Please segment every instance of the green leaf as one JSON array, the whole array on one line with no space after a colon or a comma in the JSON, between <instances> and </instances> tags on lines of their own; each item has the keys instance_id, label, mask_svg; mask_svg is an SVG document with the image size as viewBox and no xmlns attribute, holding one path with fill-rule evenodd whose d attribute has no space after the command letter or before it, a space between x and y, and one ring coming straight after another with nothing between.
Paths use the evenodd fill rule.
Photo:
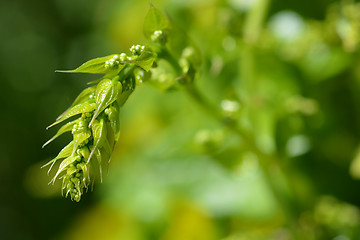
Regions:
<instances>
[{"instance_id":1,"label":"green leaf","mask_svg":"<svg viewBox=\"0 0 360 240\"><path fill-rule=\"evenodd\" d=\"M96 86L93 86L89 87L85 89L80 93L72 104L71 106L73 106L77 105L81 103L83 103L88 100L89 100L89 97L95 92L96 88Z\"/></svg>"},{"instance_id":2,"label":"green leaf","mask_svg":"<svg viewBox=\"0 0 360 240\"><path fill-rule=\"evenodd\" d=\"M70 166L72 167L68 167L66 173L66 175L70 176L71 175L74 173L76 173L78 171L76 167L74 166Z\"/></svg>"},{"instance_id":3,"label":"green leaf","mask_svg":"<svg viewBox=\"0 0 360 240\"><path fill-rule=\"evenodd\" d=\"M102 161L103 163L102 159L103 157L100 149L96 149L95 152L96 157L98 161L99 168L100 180L102 183Z\"/></svg>"},{"instance_id":4,"label":"green leaf","mask_svg":"<svg viewBox=\"0 0 360 240\"><path fill-rule=\"evenodd\" d=\"M143 29L144 35L147 39L151 39L151 37L154 33L155 31L160 30L166 30L169 26L169 22L167 18L158 10L152 6L151 7L146 16L144 22Z\"/></svg>"},{"instance_id":5,"label":"green leaf","mask_svg":"<svg viewBox=\"0 0 360 240\"><path fill-rule=\"evenodd\" d=\"M110 154L109 152L105 150L107 148L105 146L105 149L104 148L102 149L97 148L95 151L95 155L98 162L100 178L100 179L102 183L102 169L104 164L107 164L102 160L109 159L110 161ZM109 145L108 144L105 140L105 145Z\"/></svg>"},{"instance_id":6,"label":"green leaf","mask_svg":"<svg viewBox=\"0 0 360 240\"><path fill-rule=\"evenodd\" d=\"M85 128L80 131L74 134L74 140L75 144L78 144L79 145L85 141L90 137L91 137L91 133L90 129L86 128Z\"/></svg>"},{"instance_id":7,"label":"green leaf","mask_svg":"<svg viewBox=\"0 0 360 240\"><path fill-rule=\"evenodd\" d=\"M128 90L127 90L121 93L117 99L117 102L120 107L122 107L127 100L130 95L130 94L134 91L130 89Z\"/></svg>"},{"instance_id":8,"label":"green leaf","mask_svg":"<svg viewBox=\"0 0 360 240\"><path fill-rule=\"evenodd\" d=\"M137 66L140 67L146 71L149 71L153 64L156 59L156 54L150 51L146 51L146 49L139 57L134 60L128 61L129 63L133 63Z\"/></svg>"},{"instance_id":9,"label":"green leaf","mask_svg":"<svg viewBox=\"0 0 360 240\"><path fill-rule=\"evenodd\" d=\"M87 128L82 131L74 134L73 136L75 145L74 146L75 151L77 147L77 146L81 144L85 141L91 137L91 131Z\"/></svg>"},{"instance_id":10,"label":"green leaf","mask_svg":"<svg viewBox=\"0 0 360 240\"><path fill-rule=\"evenodd\" d=\"M97 86L96 91L96 108L92 118L89 124L90 127L92 125L94 121L103 110L117 99L118 94L122 92L122 85L116 78L112 80L108 79L106 79L102 80Z\"/></svg>"},{"instance_id":11,"label":"green leaf","mask_svg":"<svg viewBox=\"0 0 360 240\"><path fill-rule=\"evenodd\" d=\"M70 107L55 120L58 120L72 107L81 103L83 103L88 100L89 100L93 93L95 92L96 88L95 86L91 86L93 87L89 87L83 90L77 97Z\"/></svg>"},{"instance_id":12,"label":"green leaf","mask_svg":"<svg viewBox=\"0 0 360 240\"><path fill-rule=\"evenodd\" d=\"M83 179L82 179L86 188L88 185L89 180L90 182L90 174L88 165L82 162L77 165L79 168L80 166L80 168L83 172ZM89 152L89 149L86 150Z\"/></svg>"},{"instance_id":13,"label":"green leaf","mask_svg":"<svg viewBox=\"0 0 360 240\"><path fill-rule=\"evenodd\" d=\"M114 136L115 144L118 140L120 135L120 108L116 101L114 104L109 107L108 117L110 124L112 130L114 134Z\"/></svg>"},{"instance_id":14,"label":"green leaf","mask_svg":"<svg viewBox=\"0 0 360 240\"><path fill-rule=\"evenodd\" d=\"M63 171L72 163L80 159L82 157L78 156L70 156L68 157L62 161L57 172L54 177L52 181L54 183L59 174Z\"/></svg>"},{"instance_id":15,"label":"green leaf","mask_svg":"<svg viewBox=\"0 0 360 240\"><path fill-rule=\"evenodd\" d=\"M104 78L102 78L100 79L94 80L87 83L88 85L97 84ZM95 85L94 87L96 88Z\"/></svg>"},{"instance_id":16,"label":"green leaf","mask_svg":"<svg viewBox=\"0 0 360 240\"><path fill-rule=\"evenodd\" d=\"M118 73L124 66L123 64L120 64L111 68L105 68L105 62L108 61L113 58L116 54L115 54L107 56L93 59L86 62L77 68L73 70L58 70L55 72L72 73L88 73L99 74L114 75Z\"/></svg>"},{"instance_id":17,"label":"green leaf","mask_svg":"<svg viewBox=\"0 0 360 240\"><path fill-rule=\"evenodd\" d=\"M172 66L168 61L161 59L157 62L158 66L155 68L151 69L151 77L149 81L150 84L162 91L165 91L173 89L177 87L176 80L177 76L178 76L176 72Z\"/></svg>"},{"instance_id":18,"label":"green leaf","mask_svg":"<svg viewBox=\"0 0 360 240\"><path fill-rule=\"evenodd\" d=\"M88 159L87 162L88 163L92 157L97 148L100 148L102 144L106 141L107 133L106 125L103 117L98 120L96 118L93 123L91 129L92 127L92 131L94 140L93 139L94 143L92 150Z\"/></svg>"},{"instance_id":19,"label":"green leaf","mask_svg":"<svg viewBox=\"0 0 360 240\"><path fill-rule=\"evenodd\" d=\"M72 130L75 123L76 125L79 121L79 119L75 119L77 120L72 121L68 123L67 123L61 127L53 137L45 143L42 147L43 148L55 139L64 133Z\"/></svg>"},{"instance_id":20,"label":"green leaf","mask_svg":"<svg viewBox=\"0 0 360 240\"><path fill-rule=\"evenodd\" d=\"M72 154L73 146L74 146L74 142L72 140L68 145L64 147L56 157L41 167L42 169L50 164L52 164L49 170L48 169L48 173L50 172L52 167L55 163L57 160L68 157L69 156Z\"/></svg>"},{"instance_id":21,"label":"green leaf","mask_svg":"<svg viewBox=\"0 0 360 240\"><path fill-rule=\"evenodd\" d=\"M201 62L201 55L199 50L194 42L189 37L184 30L175 25L172 25L172 27L168 34L167 39L167 47L172 56L177 59L184 58L192 64L194 68L198 68Z\"/></svg>"},{"instance_id":22,"label":"green leaf","mask_svg":"<svg viewBox=\"0 0 360 240\"><path fill-rule=\"evenodd\" d=\"M111 159L109 159L112 153L112 148L110 148L110 144L107 138L103 143L102 141L101 148L101 152L102 150L105 154L106 152L107 159L109 160Z\"/></svg>"},{"instance_id":23,"label":"green leaf","mask_svg":"<svg viewBox=\"0 0 360 240\"><path fill-rule=\"evenodd\" d=\"M88 147L86 146L79 148L79 153L84 159L88 159L90 152Z\"/></svg>"},{"instance_id":24,"label":"green leaf","mask_svg":"<svg viewBox=\"0 0 360 240\"><path fill-rule=\"evenodd\" d=\"M96 103L85 102L77 105L76 105L69 109L55 122L46 128L48 129L57 124L73 116L83 113L92 112L96 107Z\"/></svg>"},{"instance_id":25,"label":"green leaf","mask_svg":"<svg viewBox=\"0 0 360 240\"><path fill-rule=\"evenodd\" d=\"M186 34L186 33L176 26L172 26L171 32L168 34L167 39L167 46L172 55L176 58L180 58L181 55L183 50L189 45L189 40L187 35Z\"/></svg>"}]
</instances>

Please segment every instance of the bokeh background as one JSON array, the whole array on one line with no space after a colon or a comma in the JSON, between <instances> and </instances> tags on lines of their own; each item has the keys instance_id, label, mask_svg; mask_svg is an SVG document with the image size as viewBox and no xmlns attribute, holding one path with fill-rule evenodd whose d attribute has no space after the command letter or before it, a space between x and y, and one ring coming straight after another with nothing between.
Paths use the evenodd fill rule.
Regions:
<instances>
[{"instance_id":1,"label":"bokeh background","mask_svg":"<svg viewBox=\"0 0 360 240\"><path fill-rule=\"evenodd\" d=\"M51 178L41 166L53 157L69 140L71 136L63 136L42 150L41 145L55 133L56 129L44 130L48 125L71 104L76 95L96 76L54 73L54 69L72 69L89 59L125 51L132 45L146 42L142 34L142 24L149 6L148 1L136 0L5 0L0 2L0 170L0 239L9 240L71 239L134 240L156 239L167 240L245 240L330 239L339 240L360 239L360 79L360 5L356 1L310 0L295 1L281 0L154 0L153 4L186 31L199 47L202 54L202 68L196 83L200 90L229 117L247 127L255 137L262 152L276 155L279 163L287 174L287 179L273 171L276 186L284 191L285 202L278 201L269 187L268 180L259 166L259 157L248 149L239 136L223 126L204 112L181 90L166 91L170 84L165 78L156 84L144 84L138 87L122 110L122 133L103 183L99 183L77 203L61 197L60 186L47 184Z\"/></svg>"}]
</instances>

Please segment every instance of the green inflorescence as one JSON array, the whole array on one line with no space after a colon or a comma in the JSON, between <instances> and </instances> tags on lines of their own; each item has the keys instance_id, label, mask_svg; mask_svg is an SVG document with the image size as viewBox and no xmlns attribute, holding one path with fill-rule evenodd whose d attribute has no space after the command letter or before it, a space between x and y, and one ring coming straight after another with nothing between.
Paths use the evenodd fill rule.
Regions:
<instances>
[{"instance_id":1,"label":"green inflorescence","mask_svg":"<svg viewBox=\"0 0 360 240\"><path fill-rule=\"evenodd\" d=\"M78 118L63 125L54 136L44 146L48 144L56 138L66 132L71 132L73 139L68 145L64 147L56 157L43 166L50 166L49 173L55 163L60 162L58 169L50 183L53 183L58 179L62 177L62 191L66 197L70 195L72 200L80 201L82 196L94 182L96 175L102 181L102 169L110 160L114 147L120 136L120 109L134 90L136 85L151 79L155 85L162 81L151 78L152 70L160 68L156 61L163 59L173 65L177 75L174 79L180 75L182 80L187 78L187 70L193 70L196 66L192 65L195 61L186 59L180 54L170 49L172 39L181 37L185 35L170 34L173 30L167 18L151 5L150 10L145 19L144 28L145 37L151 41L149 46L139 45L134 45L130 48L131 56L125 53L115 54L90 60L73 70L60 72L104 74L100 80L88 84L93 84L81 92L69 109L59 116L49 128L77 116ZM180 67L179 62L187 61L187 66L192 66L184 70ZM189 46L188 41L183 39L184 46L180 46L179 50Z\"/></svg>"},{"instance_id":2,"label":"green inflorescence","mask_svg":"<svg viewBox=\"0 0 360 240\"><path fill-rule=\"evenodd\" d=\"M62 189L66 196L70 195L72 200L79 201L84 193L94 181L96 174L102 180L102 169L104 165L109 162L112 152L120 134L120 108L126 101L128 97L135 89L135 69L139 68L135 59L133 62L117 62L110 64L111 68L101 80L95 85L83 90L73 103L71 107L58 117L55 123L49 126L50 127L63 122L74 116L79 116L78 118L65 124L58 130L57 134L43 145L46 145L65 132L71 132L73 139L70 143L61 150L57 157L47 163L45 166L51 165L49 172L56 162L61 160L59 167L51 182L54 183L58 178L62 178ZM84 68L91 72L99 63L91 60L72 72L83 72ZM115 58L119 59L119 55L113 55L106 58L100 58L104 69L100 70L108 69L109 63L113 63ZM154 60L153 54L145 59L150 65ZM99 168L98 175L94 170Z\"/></svg>"}]
</instances>

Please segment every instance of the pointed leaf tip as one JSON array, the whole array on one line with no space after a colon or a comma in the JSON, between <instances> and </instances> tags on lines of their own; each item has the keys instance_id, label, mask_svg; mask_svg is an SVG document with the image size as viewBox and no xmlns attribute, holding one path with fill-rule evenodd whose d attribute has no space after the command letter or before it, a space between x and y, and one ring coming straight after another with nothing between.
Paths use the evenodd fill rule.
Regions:
<instances>
[{"instance_id":1,"label":"pointed leaf tip","mask_svg":"<svg viewBox=\"0 0 360 240\"><path fill-rule=\"evenodd\" d=\"M62 114L60 118L57 119L54 123L47 127L47 129L51 128L52 126L56 125L73 116L84 113L91 112L96 108L96 104L93 102L83 102L72 107L63 114Z\"/></svg>"},{"instance_id":2,"label":"pointed leaf tip","mask_svg":"<svg viewBox=\"0 0 360 240\"><path fill-rule=\"evenodd\" d=\"M87 163L89 162L96 150L97 149L99 148L106 139L107 133L107 131L103 117L98 120L96 119L93 124L91 128L92 128L93 135L94 141L94 145L92 149L88 158Z\"/></svg>"},{"instance_id":3,"label":"pointed leaf tip","mask_svg":"<svg viewBox=\"0 0 360 240\"><path fill-rule=\"evenodd\" d=\"M71 70L57 70L54 72L65 73L85 73L100 74L104 74L108 75L115 74L121 70L123 66L124 65L118 64L115 66L107 68L105 66L106 62L113 58L116 54L112 54L104 57L95 58L88 61L84 63L75 69Z\"/></svg>"},{"instance_id":4,"label":"pointed leaf tip","mask_svg":"<svg viewBox=\"0 0 360 240\"><path fill-rule=\"evenodd\" d=\"M43 148L54 140L61 135L66 132L71 131L74 125L79 122L79 119L76 119L76 120L69 122L62 126L57 132L54 136L45 143L44 144L42 147Z\"/></svg>"},{"instance_id":5,"label":"pointed leaf tip","mask_svg":"<svg viewBox=\"0 0 360 240\"><path fill-rule=\"evenodd\" d=\"M157 8L153 7L151 7L148 12L146 16L144 21L143 28L144 35L147 39L151 40L151 36L153 35L155 31L160 31L158 30L164 31L168 30L170 26L170 22L169 21Z\"/></svg>"}]
</instances>

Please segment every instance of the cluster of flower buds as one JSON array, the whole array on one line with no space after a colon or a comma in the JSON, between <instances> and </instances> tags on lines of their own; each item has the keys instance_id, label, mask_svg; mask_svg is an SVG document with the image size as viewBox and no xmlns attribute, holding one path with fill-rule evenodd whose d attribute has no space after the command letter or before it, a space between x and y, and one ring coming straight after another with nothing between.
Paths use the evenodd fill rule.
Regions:
<instances>
[{"instance_id":1,"label":"cluster of flower buds","mask_svg":"<svg viewBox=\"0 0 360 240\"><path fill-rule=\"evenodd\" d=\"M151 73L147 72L142 69L139 68L134 71L134 75L136 83L137 84L141 84L146 81L150 79Z\"/></svg>"},{"instance_id":2,"label":"cluster of flower buds","mask_svg":"<svg viewBox=\"0 0 360 240\"><path fill-rule=\"evenodd\" d=\"M141 53L145 50L145 46L141 45L134 45L130 48L130 52L134 55L141 55Z\"/></svg>"},{"instance_id":3,"label":"cluster of flower buds","mask_svg":"<svg viewBox=\"0 0 360 240\"><path fill-rule=\"evenodd\" d=\"M86 162L86 158L90 152L88 146L84 146L77 149L76 153L73 154L72 160L70 164L64 167L66 168L66 174L64 174L62 184L62 192L66 191L65 196L67 197L70 193L71 199L79 202L84 191L84 189L88 189L90 182L90 173L89 175L90 166Z\"/></svg>"},{"instance_id":4,"label":"cluster of flower buds","mask_svg":"<svg viewBox=\"0 0 360 240\"><path fill-rule=\"evenodd\" d=\"M129 58L125 53L121 53L120 55L115 55L109 60L105 62L105 67L106 69L111 68L117 67L118 65L127 60L130 60L130 56Z\"/></svg>"},{"instance_id":5,"label":"cluster of flower buds","mask_svg":"<svg viewBox=\"0 0 360 240\"><path fill-rule=\"evenodd\" d=\"M162 30L155 30L151 36L150 37L151 41L159 43L164 45L165 43L166 45L167 39L167 34Z\"/></svg>"},{"instance_id":6,"label":"cluster of flower buds","mask_svg":"<svg viewBox=\"0 0 360 240\"><path fill-rule=\"evenodd\" d=\"M157 30L155 31L154 32L152 36L151 34L151 39L152 41L156 41L160 40L163 36L164 34L162 30Z\"/></svg>"},{"instance_id":7,"label":"cluster of flower buds","mask_svg":"<svg viewBox=\"0 0 360 240\"><path fill-rule=\"evenodd\" d=\"M62 114L52 126L66 120L71 117L81 114L79 118L64 125L59 129L56 135L45 144L46 145L57 137L66 132L71 131L73 139L68 145L61 150L57 157L46 164L46 166L51 164L50 171L52 167L58 160L62 160L54 177L51 181L53 184L61 174L63 175L59 178L63 178L62 189L66 196L70 195L72 200L80 201L82 194L87 190L90 183L94 181L92 169L99 169L99 175L102 180L102 166L109 161L113 148L119 137L120 132L119 111L120 106L117 100L120 98L123 93L122 85L117 76L112 79L103 79L95 86L85 89L78 97L70 108Z\"/></svg>"}]
</instances>

